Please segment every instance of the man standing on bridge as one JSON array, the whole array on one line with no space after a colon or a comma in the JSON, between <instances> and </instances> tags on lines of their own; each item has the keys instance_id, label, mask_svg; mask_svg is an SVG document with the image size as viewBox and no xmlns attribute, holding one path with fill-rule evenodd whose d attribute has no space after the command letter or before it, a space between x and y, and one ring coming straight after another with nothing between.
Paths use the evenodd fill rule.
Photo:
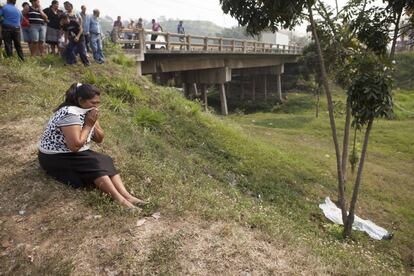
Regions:
<instances>
[{"instance_id":1,"label":"man standing on bridge","mask_svg":"<svg viewBox=\"0 0 414 276\"><path fill-rule=\"evenodd\" d=\"M160 31L162 32L163 30L161 26L158 22L155 21L155 19L152 19L152 31L155 32L160 32ZM151 41L156 41L156 40L158 36L157 34L152 34L151 37ZM151 44L151 48L152 50L155 49L155 44Z\"/></svg>"},{"instance_id":2,"label":"man standing on bridge","mask_svg":"<svg viewBox=\"0 0 414 276\"><path fill-rule=\"evenodd\" d=\"M185 30L183 26L183 22L184 21L180 20L178 25L177 26L177 33L180 34L184 35L185 34ZM185 43L183 42L185 41L184 36L180 36L180 38L179 39L181 43ZM185 46L181 44L180 47L180 49L181 51L183 46Z\"/></svg>"}]
</instances>

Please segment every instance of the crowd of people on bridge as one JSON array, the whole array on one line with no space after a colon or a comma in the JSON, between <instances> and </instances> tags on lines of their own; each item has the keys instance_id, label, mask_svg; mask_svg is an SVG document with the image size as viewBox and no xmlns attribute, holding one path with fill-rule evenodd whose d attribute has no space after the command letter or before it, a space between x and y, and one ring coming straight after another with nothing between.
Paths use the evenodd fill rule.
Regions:
<instances>
[{"instance_id":1,"label":"crowd of people on bridge","mask_svg":"<svg viewBox=\"0 0 414 276\"><path fill-rule=\"evenodd\" d=\"M114 21L113 28L111 34L111 38L114 43L119 38L119 34L125 29L128 29L128 31L124 32L125 34L124 38L131 40L136 38L134 35L133 29L144 29L145 24L142 18L139 18L137 22L131 20L125 28L120 15L118 16L116 21ZM160 23L153 19L151 21L151 29L152 33L150 37L151 41L156 41L158 37L158 32L164 32L163 28ZM177 26L177 33L184 35L185 31L182 20L180 20ZM130 48L135 47L131 44L127 44L123 47ZM150 49L153 50L155 49L155 44L151 43ZM180 42L184 42L184 36L179 38ZM183 47L181 45L180 49Z\"/></svg>"},{"instance_id":2,"label":"crowd of people on bridge","mask_svg":"<svg viewBox=\"0 0 414 276\"><path fill-rule=\"evenodd\" d=\"M56 0L51 1L50 6L44 9L42 7L41 0L31 0L23 3L20 10L16 5L16 0L7 0L7 4L0 6L0 50L3 43L6 56L13 56L13 45L18 57L22 60L26 59L22 46L22 42L26 42L31 56L44 56L46 52L62 56L67 65L76 64L78 55L85 66L90 65L90 53L92 53L93 58L97 63L101 64L105 62L103 50L103 34L100 19L100 10L94 9L92 14L87 14L87 6L81 5L81 12L76 12L71 2L67 1L63 2L63 7L59 7L59 2ZM117 35L123 32L124 25L119 15L114 23L111 37L114 42L118 39ZM158 32L163 32L162 25L153 18L151 21L151 41L156 41L158 37ZM143 29L145 25L143 19L139 18L135 23L132 19L126 27L128 29ZM177 34L185 34L185 30L183 25L183 21L179 21L177 28ZM134 32L124 32L124 39L134 39ZM151 43L150 49L156 49L155 43ZM125 44L125 48L129 46L134 47L134 44ZM180 42L184 42L184 36L179 38Z\"/></svg>"},{"instance_id":3,"label":"crowd of people on bridge","mask_svg":"<svg viewBox=\"0 0 414 276\"><path fill-rule=\"evenodd\" d=\"M97 63L101 64L105 62L105 58L103 53L102 34L102 30L99 17L101 12L97 9L93 9L93 14L87 14L86 6L81 6L81 13L75 11L72 3L68 1L63 2L63 10L59 6L59 2L55 0L52 1L49 7L43 9L39 0L30 0L30 5L27 1L22 4L22 11L16 7L16 0L7 0L7 4L0 8L1 31L0 40L0 46L4 42L5 51L7 56L13 56L13 45L21 61L25 59L21 41L27 42L31 56L43 56L45 53L45 43L50 47L50 53L62 56L68 65L76 64L78 54L85 67L90 64L89 53L92 53L94 59Z\"/></svg>"}]
</instances>

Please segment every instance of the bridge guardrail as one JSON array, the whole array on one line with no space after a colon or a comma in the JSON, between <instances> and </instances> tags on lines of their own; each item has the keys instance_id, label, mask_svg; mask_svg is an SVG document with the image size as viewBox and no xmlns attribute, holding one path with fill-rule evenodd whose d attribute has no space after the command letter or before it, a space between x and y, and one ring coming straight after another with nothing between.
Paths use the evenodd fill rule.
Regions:
<instances>
[{"instance_id":1,"label":"bridge guardrail","mask_svg":"<svg viewBox=\"0 0 414 276\"><path fill-rule=\"evenodd\" d=\"M229 38L200 36L194 35L163 32L157 32L149 31L142 29L136 28L134 29L123 29L112 34L112 40L116 43L122 45L126 51L137 55L137 60L144 60L144 53L154 51L151 46L155 47L156 51L163 50L170 52L194 52L217 53L261 53L294 54L301 54L302 47L291 45L284 45L274 44L250 40L244 40ZM155 41L149 40L149 35L157 35L163 38Z\"/></svg>"}]
</instances>

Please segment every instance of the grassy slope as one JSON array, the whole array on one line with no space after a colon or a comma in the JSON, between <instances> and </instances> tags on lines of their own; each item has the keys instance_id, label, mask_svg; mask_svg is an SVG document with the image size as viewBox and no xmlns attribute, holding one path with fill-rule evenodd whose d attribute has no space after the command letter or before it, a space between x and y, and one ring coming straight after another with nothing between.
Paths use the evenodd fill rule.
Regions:
<instances>
[{"instance_id":1,"label":"grassy slope","mask_svg":"<svg viewBox=\"0 0 414 276\"><path fill-rule=\"evenodd\" d=\"M175 89L157 87L145 79L134 79L132 68L109 64L88 69L77 67L64 68L57 60L51 59L41 64L33 60L21 65L12 61L0 65L0 83L1 160L1 193L4 197L0 222L2 244L8 255L0 257L0 266L10 273L41 272L47 266L51 273L79 273L81 268L92 273L105 271L157 273L164 272L214 273L251 271L256 273L355 274L399 273L403 269L399 253L412 252L413 210L408 201L413 198L410 180L412 176L412 130L408 125L413 121L380 122L373 136L367 167L367 179L358 213L396 231L395 240L375 242L358 233L353 241L345 242L337 238L341 229L326 222L317 207L325 195L335 196L334 160L325 117L315 120L304 103L312 101L309 97L296 96L279 113L253 115L224 119L200 112L200 105L184 100ZM74 191L56 183L41 172L37 166L35 144L51 111L61 100L62 93L73 81L93 82L104 90L102 123L106 131L106 142L97 149L114 157L128 187L138 195L149 199L151 203L140 216L120 210L106 197L95 191ZM162 221L149 220L143 231L134 225L137 218L161 211ZM8 154L8 147L12 147L19 154ZM16 215L22 208L28 212L23 216ZM283 113L298 108L300 113ZM398 189L387 186L391 180ZM34 257L34 262L27 261L28 255ZM398 135L391 135L392 131L398 131ZM397 148L399 155L392 154Z\"/></svg>"},{"instance_id":2,"label":"grassy slope","mask_svg":"<svg viewBox=\"0 0 414 276\"><path fill-rule=\"evenodd\" d=\"M414 148L411 144L414 138L414 125L409 113L396 110L397 119L392 121L380 120L375 123L370 143L357 212L361 217L370 219L382 226L395 233L394 239L390 242L373 243L378 250L383 251L396 250L400 252L407 266L413 266L414 212L412 202L414 195L413 191L414 161ZM276 147L300 156L301 160L322 176L328 176L330 180L326 182L319 182L327 189L319 189L313 186L303 187L311 194L321 197L328 195L335 200L336 194L334 177L336 172L335 157L330 132L328 114L324 111L319 118L315 118L313 105L314 99L309 95L293 95L290 99L288 104L280 108L275 114L269 113L258 113L245 116L234 116L234 120L243 125L254 137L272 144ZM412 104L405 99L413 97L414 92L400 91L394 94L397 104ZM363 135L358 132L357 147L360 152ZM338 124L341 134L344 119L339 117ZM351 186L354 176L351 172L347 186ZM337 95L337 101L343 100L341 96ZM348 198L350 198L350 189L348 189ZM294 109L294 114L289 112Z\"/></svg>"}]
</instances>

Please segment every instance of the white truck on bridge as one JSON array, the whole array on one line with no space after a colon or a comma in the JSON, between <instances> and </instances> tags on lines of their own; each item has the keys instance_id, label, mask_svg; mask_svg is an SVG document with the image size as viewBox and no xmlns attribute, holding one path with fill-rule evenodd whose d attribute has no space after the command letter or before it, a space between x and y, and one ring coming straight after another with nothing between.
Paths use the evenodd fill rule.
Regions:
<instances>
[{"instance_id":1,"label":"white truck on bridge","mask_svg":"<svg viewBox=\"0 0 414 276\"><path fill-rule=\"evenodd\" d=\"M261 35L261 42L276 44L288 46L290 41L289 36L280 32L274 32L276 33L268 32L263 32Z\"/></svg>"}]
</instances>

